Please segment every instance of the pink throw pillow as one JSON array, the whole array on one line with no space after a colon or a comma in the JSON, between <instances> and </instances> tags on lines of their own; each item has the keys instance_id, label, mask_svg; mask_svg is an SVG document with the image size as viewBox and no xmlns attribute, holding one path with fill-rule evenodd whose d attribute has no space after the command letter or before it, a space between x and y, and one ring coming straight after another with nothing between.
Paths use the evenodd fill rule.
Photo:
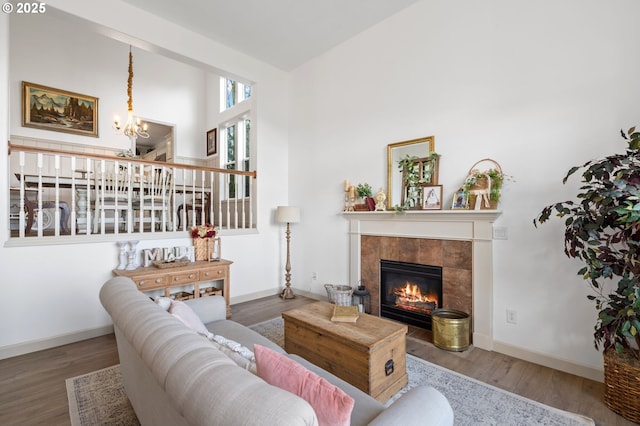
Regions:
<instances>
[{"instance_id":1,"label":"pink throw pillow","mask_svg":"<svg viewBox=\"0 0 640 426\"><path fill-rule=\"evenodd\" d=\"M206 336L210 333L197 315L188 305L181 301L172 300L169 312L181 321L186 325L194 330L198 333Z\"/></svg>"},{"instance_id":2,"label":"pink throw pillow","mask_svg":"<svg viewBox=\"0 0 640 426\"><path fill-rule=\"evenodd\" d=\"M315 412L320 426L349 426L355 400L339 388L333 385L323 378L307 369L295 361L261 345L255 344L254 351L258 376L270 384L295 394L304 399L311 405Z\"/></svg>"}]
</instances>

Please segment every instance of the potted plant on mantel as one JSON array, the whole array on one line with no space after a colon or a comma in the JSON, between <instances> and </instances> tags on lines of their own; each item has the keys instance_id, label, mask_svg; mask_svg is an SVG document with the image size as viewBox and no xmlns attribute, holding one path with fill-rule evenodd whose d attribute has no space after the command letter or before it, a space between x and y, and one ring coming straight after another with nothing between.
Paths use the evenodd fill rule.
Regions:
<instances>
[{"instance_id":1,"label":"potted plant on mantel","mask_svg":"<svg viewBox=\"0 0 640 426\"><path fill-rule=\"evenodd\" d=\"M595 348L603 347L605 378L605 403L613 411L634 422L640 422L640 286L640 133L633 127L621 135L629 143L626 152L587 162L581 166L572 167L564 178L563 183L578 170L583 170L580 190L577 195L578 201L565 201L546 206L534 221L534 225L546 222L553 213L565 220L564 241L564 250L567 257L580 259L585 265L577 272L588 282L593 292L587 299L594 301L598 314L594 335Z\"/></svg>"},{"instance_id":2,"label":"potted plant on mantel","mask_svg":"<svg viewBox=\"0 0 640 426\"><path fill-rule=\"evenodd\" d=\"M485 210L494 210L498 208L501 192L505 179L513 180L511 176L505 175L499 163L494 160L489 158L485 158L475 163L470 170L462 186L463 191L470 196L469 204L471 209L477 208ZM493 167L483 171L475 168L479 163L488 162L493 163ZM478 194L473 194L478 191L482 192L487 191L488 199L477 200Z\"/></svg>"},{"instance_id":3,"label":"potted plant on mantel","mask_svg":"<svg viewBox=\"0 0 640 426\"><path fill-rule=\"evenodd\" d=\"M440 155L432 151L427 158L419 158L416 156L407 155L398 161L398 168L402 173L402 186L403 190L402 201L402 205L398 206L394 206L394 210L399 211L410 209L421 208L422 189L424 185L431 184L437 184L438 172L438 162Z\"/></svg>"},{"instance_id":4,"label":"potted plant on mantel","mask_svg":"<svg viewBox=\"0 0 640 426\"><path fill-rule=\"evenodd\" d=\"M360 202L354 206L356 211L370 211L374 210L375 204L373 200L372 187L367 183L357 184L355 191L356 195L360 198Z\"/></svg>"}]
</instances>

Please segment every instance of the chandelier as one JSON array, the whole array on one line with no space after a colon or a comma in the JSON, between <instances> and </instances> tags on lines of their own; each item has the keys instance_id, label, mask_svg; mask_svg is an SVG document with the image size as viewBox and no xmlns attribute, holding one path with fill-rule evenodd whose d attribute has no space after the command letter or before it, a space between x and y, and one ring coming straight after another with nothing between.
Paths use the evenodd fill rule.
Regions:
<instances>
[{"instance_id":1,"label":"chandelier","mask_svg":"<svg viewBox=\"0 0 640 426\"><path fill-rule=\"evenodd\" d=\"M117 134L121 132L131 140L131 154L135 156L136 150L135 144L137 137L149 138L149 134L147 131L147 124L141 122L140 118L135 118L133 113L132 98L133 72L133 58L130 45L128 72L127 94L128 98L127 105L127 120L123 128L121 124L120 119L117 115L114 118L114 128Z\"/></svg>"}]
</instances>

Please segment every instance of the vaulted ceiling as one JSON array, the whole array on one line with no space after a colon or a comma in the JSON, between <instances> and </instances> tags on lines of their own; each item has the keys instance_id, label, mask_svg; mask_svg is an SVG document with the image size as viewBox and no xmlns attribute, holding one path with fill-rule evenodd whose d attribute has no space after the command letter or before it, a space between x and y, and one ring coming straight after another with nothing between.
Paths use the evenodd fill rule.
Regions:
<instances>
[{"instance_id":1,"label":"vaulted ceiling","mask_svg":"<svg viewBox=\"0 0 640 426\"><path fill-rule=\"evenodd\" d=\"M293 69L414 3L419 0L179 0L122 0L133 6L154 14L213 40L286 71Z\"/></svg>"}]
</instances>

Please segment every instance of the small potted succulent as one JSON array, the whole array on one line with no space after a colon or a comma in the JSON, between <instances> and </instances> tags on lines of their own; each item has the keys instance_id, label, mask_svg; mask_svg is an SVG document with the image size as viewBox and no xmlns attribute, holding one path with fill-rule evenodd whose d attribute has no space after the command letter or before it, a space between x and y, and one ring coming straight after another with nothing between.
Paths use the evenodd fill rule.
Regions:
<instances>
[{"instance_id":1,"label":"small potted succulent","mask_svg":"<svg viewBox=\"0 0 640 426\"><path fill-rule=\"evenodd\" d=\"M355 211L370 211L375 209L375 202L372 197L373 197L372 190L371 186L367 182L362 184L358 184L355 189L355 193L359 198L359 203L355 205Z\"/></svg>"}]
</instances>

